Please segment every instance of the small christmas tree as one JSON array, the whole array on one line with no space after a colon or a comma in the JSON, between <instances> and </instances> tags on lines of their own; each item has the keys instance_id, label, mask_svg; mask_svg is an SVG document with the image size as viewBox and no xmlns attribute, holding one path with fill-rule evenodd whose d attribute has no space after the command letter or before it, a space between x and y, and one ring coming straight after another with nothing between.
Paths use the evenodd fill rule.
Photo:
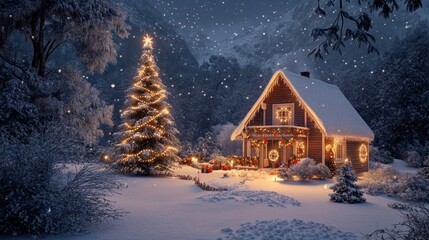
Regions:
<instances>
[{"instance_id":1,"label":"small christmas tree","mask_svg":"<svg viewBox=\"0 0 429 240\"><path fill-rule=\"evenodd\" d=\"M121 141L117 144L120 156L117 164L121 172L128 173L147 175L157 174L169 172L173 163L179 161L179 157L177 155L179 142L175 135L178 133L173 118L170 113L171 106L166 102L167 94L166 88L159 77L158 69L156 65L152 51L152 38L146 35L144 39L143 53L140 61L141 65L131 87L127 91L128 95L125 103L126 107L121 116L123 122L119 127L120 131L116 134Z\"/></svg>"},{"instance_id":2,"label":"small christmas tree","mask_svg":"<svg viewBox=\"0 0 429 240\"><path fill-rule=\"evenodd\" d=\"M287 170L288 170L288 167L286 163L282 163L279 169L280 171L279 177L280 177L285 180L286 180L290 179L291 176L290 175Z\"/></svg>"},{"instance_id":3,"label":"small christmas tree","mask_svg":"<svg viewBox=\"0 0 429 240\"><path fill-rule=\"evenodd\" d=\"M338 182L329 188L335 193L329 195L331 201L343 203L362 203L367 200L363 197L363 192L361 191L359 186L355 183L357 179L350 163L351 162L347 162L338 169L338 174L336 178Z\"/></svg>"}]
</instances>

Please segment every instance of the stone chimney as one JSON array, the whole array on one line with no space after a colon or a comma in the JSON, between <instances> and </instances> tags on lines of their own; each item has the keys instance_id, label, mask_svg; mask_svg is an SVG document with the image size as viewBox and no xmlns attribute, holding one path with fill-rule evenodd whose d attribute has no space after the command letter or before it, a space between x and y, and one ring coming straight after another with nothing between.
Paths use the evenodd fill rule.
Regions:
<instances>
[{"instance_id":1,"label":"stone chimney","mask_svg":"<svg viewBox=\"0 0 429 240\"><path fill-rule=\"evenodd\" d=\"M305 72L301 72L300 75L306 77L310 78L310 72L308 71L303 71Z\"/></svg>"}]
</instances>

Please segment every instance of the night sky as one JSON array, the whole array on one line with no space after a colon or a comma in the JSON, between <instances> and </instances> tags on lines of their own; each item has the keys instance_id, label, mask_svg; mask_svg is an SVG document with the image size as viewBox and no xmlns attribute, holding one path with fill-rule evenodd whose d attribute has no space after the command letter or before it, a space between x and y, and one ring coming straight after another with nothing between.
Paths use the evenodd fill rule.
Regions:
<instances>
[{"instance_id":1,"label":"night sky","mask_svg":"<svg viewBox=\"0 0 429 240\"><path fill-rule=\"evenodd\" d=\"M168 19L171 24L183 28L196 28L206 34L212 40L217 41L234 36L234 33L240 32L244 27L255 26L268 22L278 20L283 14L289 10L290 6L289 1L285 0L267 0L263 1L235 0L177 0L173 1L163 0L147 0L151 3Z\"/></svg>"}]
</instances>

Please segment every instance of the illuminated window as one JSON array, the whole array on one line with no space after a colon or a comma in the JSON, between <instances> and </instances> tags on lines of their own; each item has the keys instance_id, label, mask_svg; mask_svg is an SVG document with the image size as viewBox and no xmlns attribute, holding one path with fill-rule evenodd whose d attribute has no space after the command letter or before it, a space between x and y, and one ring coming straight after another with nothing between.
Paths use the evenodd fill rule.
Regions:
<instances>
[{"instance_id":1,"label":"illuminated window","mask_svg":"<svg viewBox=\"0 0 429 240\"><path fill-rule=\"evenodd\" d=\"M368 154L368 150L365 144L362 144L359 149L359 158L361 162L365 162L367 160Z\"/></svg>"},{"instance_id":2,"label":"illuminated window","mask_svg":"<svg viewBox=\"0 0 429 240\"><path fill-rule=\"evenodd\" d=\"M334 139L334 146L332 150L333 150L336 162L342 162L345 160L346 156L346 141L342 139Z\"/></svg>"},{"instance_id":3,"label":"illuminated window","mask_svg":"<svg viewBox=\"0 0 429 240\"><path fill-rule=\"evenodd\" d=\"M338 159L338 160L343 158L343 145L341 144L337 144L336 147L335 156L336 154L336 159Z\"/></svg>"},{"instance_id":4,"label":"illuminated window","mask_svg":"<svg viewBox=\"0 0 429 240\"><path fill-rule=\"evenodd\" d=\"M273 107L273 120L274 118L273 124L276 125L292 125L294 124L293 117L294 108L293 104L274 104Z\"/></svg>"}]
</instances>

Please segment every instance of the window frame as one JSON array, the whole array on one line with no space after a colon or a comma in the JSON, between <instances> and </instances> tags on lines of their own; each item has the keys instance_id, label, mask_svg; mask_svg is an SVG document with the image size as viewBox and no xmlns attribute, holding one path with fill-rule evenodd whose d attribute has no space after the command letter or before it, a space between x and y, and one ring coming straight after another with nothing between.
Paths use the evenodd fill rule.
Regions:
<instances>
[{"instance_id":1,"label":"window frame","mask_svg":"<svg viewBox=\"0 0 429 240\"><path fill-rule=\"evenodd\" d=\"M340 163L341 163L345 162L345 158L346 160L347 158L346 154L347 156L346 150L347 146L346 141L345 139L335 139L334 142L335 151L334 154L335 158L335 162ZM340 146L341 149L337 149L340 148L337 146ZM340 154L341 154L341 156L337 155Z\"/></svg>"}]
</instances>

